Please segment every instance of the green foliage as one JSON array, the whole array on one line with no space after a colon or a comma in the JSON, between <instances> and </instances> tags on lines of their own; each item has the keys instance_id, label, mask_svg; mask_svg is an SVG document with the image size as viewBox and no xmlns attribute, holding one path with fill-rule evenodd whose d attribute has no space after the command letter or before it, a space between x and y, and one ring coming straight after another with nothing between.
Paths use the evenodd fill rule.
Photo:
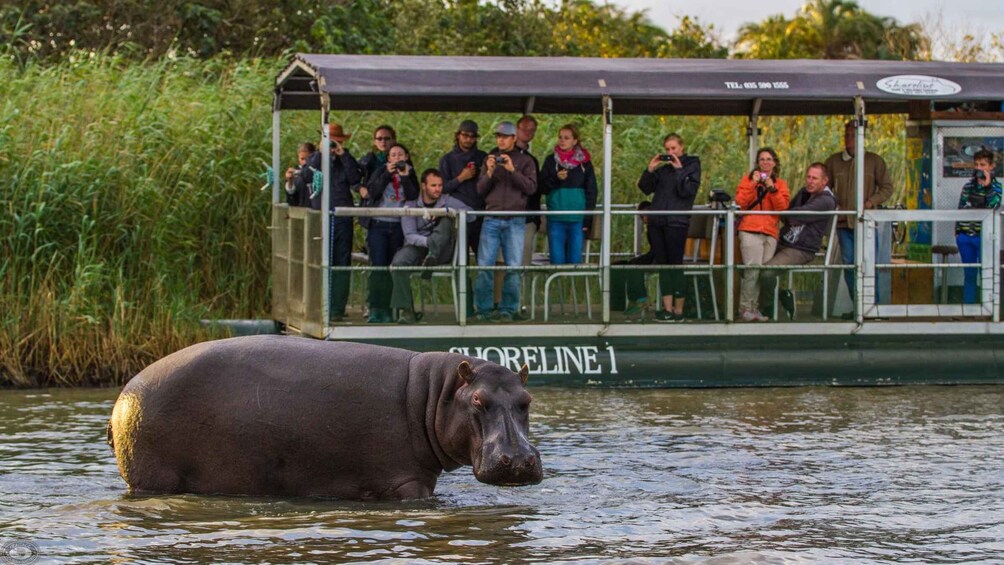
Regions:
<instances>
[{"instance_id":1,"label":"green foliage","mask_svg":"<svg viewBox=\"0 0 1004 565\"><path fill-rule=\"evenodd\" d=\"M791 20L779 15L771 16L761 22L748 24L740 29L736 44L736 53L738 57L768 59L809 58L814 59L888 59L905 60L916 59L928 50L928 40L918 24L902 26L893 18L877 16L859 7L857 3L847 0L811 0L804 5Z\"/></svg>"},{"instance_id":2,"label":"green foliage","mask_svg":"<svg viewBox=\"0 0 1004 565\"><path fill-rule=\"evenodd\" d=\"M134 0L78 0L66 3L47 3L36 0L13 0L0 9L1 55L23 62L28 59L54 61L70 53L97 52L156 59L165 55L206 58L222 53L259 56L275 56L296 51L361 54L483 55L508 56L683 57L726 57L727 50L708 28L685 16L677 29L669 33L650 23L643 13L627 11L607 3L598 5L589 0L564 0L557 5L541 0L497 0L491 3L474 0L359 0L312 4L282 0L249 0L241 2L168 0L157 6L155 18L148 3Z\"/></svg>"}]
</instances>

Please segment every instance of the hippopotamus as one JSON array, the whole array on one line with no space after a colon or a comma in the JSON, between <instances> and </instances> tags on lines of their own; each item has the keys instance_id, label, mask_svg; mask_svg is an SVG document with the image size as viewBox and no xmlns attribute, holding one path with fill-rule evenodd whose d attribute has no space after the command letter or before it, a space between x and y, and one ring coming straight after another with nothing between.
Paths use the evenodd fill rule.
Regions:
<instances>
[{"instance_id":1,"label":"hippopotamus","mask_svg":"<svg viewBox=\"0 0 1004 565\"><path fill-rule=\"evenodd\" d=\"M117 400L108 427L108 439L116 455L119 471L133 494L172 493L280 496L314 496L347 499L409 499L432 496L439 474L470 464L478 481L495 485L531 485L542 481L542 466L538 450L528 441L530 395L525 387L529 372L525 364L518 374L494 363L453 353L435 352L420 353L390 347L283 336L257 336L225 339L197 344L167 356L141 371L125 385Z\"/></svg>"}]
</instances>

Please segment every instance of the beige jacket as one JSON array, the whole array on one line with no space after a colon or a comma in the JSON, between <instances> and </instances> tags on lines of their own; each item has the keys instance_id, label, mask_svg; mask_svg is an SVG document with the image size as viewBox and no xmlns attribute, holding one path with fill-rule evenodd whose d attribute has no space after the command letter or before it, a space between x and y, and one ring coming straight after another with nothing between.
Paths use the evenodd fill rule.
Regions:
<instances>
[{"instance_id":1,"label":"beige jacket","mask_svg":"<svg viewBox=\"0 0 1004 565\"><path fill-rule=\"evenodd\" d=\"M842 151L829 157L825 163L830 172L830 180L829 184L836 196L839 209L844 210L856 210L855 169L855 163L854 159L844 160L844 152ZM882 204L892 196L893 190L893 184L885 162L882 157L872 152L866 152L865 156L864 187L865 185L864 198L866 208L869 203L875 206ZM853 227L850 216L840 216L838 227Z\"/></svg>"}]
</instances>

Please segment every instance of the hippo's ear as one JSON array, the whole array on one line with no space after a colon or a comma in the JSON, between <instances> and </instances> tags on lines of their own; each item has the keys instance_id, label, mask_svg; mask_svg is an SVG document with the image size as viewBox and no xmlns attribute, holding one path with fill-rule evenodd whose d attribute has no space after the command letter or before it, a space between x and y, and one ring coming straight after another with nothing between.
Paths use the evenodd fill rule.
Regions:
<instances>
[{"instance_id":1,"label":"hippo's ear","mask_svg":"<svg viewBox=\"0 0 1004 565\"><path fill-rule=\"evenodd\" d=\"M520 370L518 374L524 386L527 382L528 378L528 366L524 363Z\"/></svg>"},{"instance_id":2,"label":"hippo's ear","mask_svg":"<svg viewBox=\"0 0 1004 565\"><path fill-rule=\"evenodd\" d=\"M474 378L474 372L472 368L469 363L465 360L460 363L458 367L458 376L463 380L465 384L470 385Z\"/></svg>"}]
</instances>

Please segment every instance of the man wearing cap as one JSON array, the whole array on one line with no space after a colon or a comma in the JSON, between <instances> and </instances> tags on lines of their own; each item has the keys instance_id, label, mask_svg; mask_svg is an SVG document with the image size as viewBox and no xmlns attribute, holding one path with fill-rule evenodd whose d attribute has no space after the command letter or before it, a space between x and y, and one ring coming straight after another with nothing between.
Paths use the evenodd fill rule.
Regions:
<instances>
[{"instance_id":1,"label":"man wearing cap","mask_svg":"<svg viewBox=\"0 0 1004 565\"><path fill-rule=\"evenodd\" d=\"M452 150L442 157L439 164L439 170L443 178L443 194L449 195L461 201L473 210L484 210L484 200L477 192L477 178L484 164L486 153L478 148L477 144L479 131L477 123L471 120L463 120L455 134L455 144ZM479 216L474 222L469 223L467 235L469 248L477 255L482 220Z\"/></svg>"},{"instance_id":2,"label":"man wearing cap","mask_svg":"<svg viewBox=\"0 0 1004 565\"><path fill-rule=\"evenodd\" d=\"M341 124L329 123L330 151L329 204L331 211L337 207L354 207L351 187L361 182L362 176L360 165L342 144L352 136L344 132ZM329 243L329 257L331 266L350 266L353 232L353 218L336 216L330 218ZM329 319L334 322L340 321L344 318L350 283L348 271L332 271L329 299ZM322 169L321 152L317 151L309 157L308 164L303 173L305 186L311 186L315 169L319 175ZM321 210L322 194L318 192L310 196L310 207L315 210Z\"/></svg>"},{"instance_id":3,"label":"man wearing cap","mask_svg":"<svg viewBox=\"0 0 1004 565\"><path fill-rule=\"evenodd\" d=\"M516 126L510 122L502 122L497 126L495 134L497 146L485 159L485 165L477 181L477 192L485 200L485 210L491 212L525 212L527 208L527 198L537 191L537 171L531 158L516 148ZM500 247L506 267L519 267L522 263L526 219L522 216L486 216L482 225L477 257L479 267L493 266ZM511 269L505 274L501 299L498 309L498 320L511 322L519 309L521 273ZM475 302L478 318L482 320L492 319L493 293L493 273L482 269L478 273L475 285Z\"/></svg>"}]
</instances>

